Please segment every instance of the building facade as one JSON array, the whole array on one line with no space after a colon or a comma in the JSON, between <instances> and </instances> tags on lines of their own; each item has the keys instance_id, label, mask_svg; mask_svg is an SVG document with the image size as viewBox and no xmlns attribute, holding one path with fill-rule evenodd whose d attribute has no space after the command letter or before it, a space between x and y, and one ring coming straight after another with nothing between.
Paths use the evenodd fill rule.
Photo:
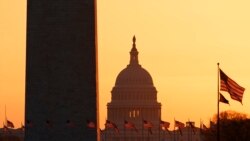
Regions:
<instances>
[{"instance_id":1,"label":"building facade","mask_svg":"<svg viewBox=\"0 0 250 141\"><path fill-rule=\"evenodd\" d=\"M130 52L130 60L128 65L118 75L116 79L115 84L111 92L111 101L107 105L107 120L105 125L105 129L101 133L101 140L104 141L202 141L202 136L199 128L195 127L195 123L190 121L186 122L186 126L183 122L183 127L179 128L176 127L175 130L168 130L170 123L161 121L161 103L157 102L157 91L153 83L153 79L147 70L142 67L139 63L138 55L139 53L136 47L136 39L137 38L133 37L133 41L132 48ZM164 122L166 125L165 127Z\"/></svg>"},{"instance_id":2,"label":"building facade","mask_svg":"<svg viewBox=\"0 0 250 141\"><path fill-rule=\"evenodd\" d=\"M144 141L142 140L158 141L160 131L159 126L161 115L161 104L157 100L157 91L155 87L151 76L146 69L145 69L139 64L138 53L136 46L136 39L137 38L133 37L133 41L132 48L130 52L130 61L126 68L121 71L118 75L116 79L115 85L111 92L111 101L107 105L107 120L115 124L119 130L119 133L112 128L106 128L102 135L102 139L108 141Z\"/></svg>"}]
</instances>

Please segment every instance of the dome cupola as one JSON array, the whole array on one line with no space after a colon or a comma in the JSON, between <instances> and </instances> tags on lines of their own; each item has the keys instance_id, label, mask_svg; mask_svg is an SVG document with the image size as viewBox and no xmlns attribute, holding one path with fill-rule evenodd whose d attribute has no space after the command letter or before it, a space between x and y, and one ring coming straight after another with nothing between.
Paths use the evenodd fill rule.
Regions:
<instances>
[{"instance_id":1,"label":"dome cupola","mask_svg":"<svg viewBox=\"0 0 250 141\"><path fill-rule=\"evenodd\" d=\"M124 86L153 86L153 81L151 76L144 68L143 69L139 63L138 58L138 56L139 52L137 51L136 44L136 38L134 35L133 39L133 43L132 48L130 52L130 62L128 66L120 72L116 79L115 86L119 86L117 87Z\"/></svg>"}]
</instances>

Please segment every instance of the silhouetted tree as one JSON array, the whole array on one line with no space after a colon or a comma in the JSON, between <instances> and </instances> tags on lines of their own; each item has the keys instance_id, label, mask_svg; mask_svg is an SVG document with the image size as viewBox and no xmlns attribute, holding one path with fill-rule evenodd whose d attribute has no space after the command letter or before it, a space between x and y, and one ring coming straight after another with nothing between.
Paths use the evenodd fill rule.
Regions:
<instances>
[{"instance_id":1,"label":"silhouetted tree","mask_svg":"<svg viewBox=\"0 0 250 141\"><path fill-rule=\"evenodd\" d=\"M245 141L250 140L250 120L246 114L240 113L233 111L225 111L220 113L220 141ZM212 123L210 126L210 128L203 132L204 140L207 141L216 141L217 133L217 115L214 115L213 121L211 121Z\"/></svg>"}]
</instances>

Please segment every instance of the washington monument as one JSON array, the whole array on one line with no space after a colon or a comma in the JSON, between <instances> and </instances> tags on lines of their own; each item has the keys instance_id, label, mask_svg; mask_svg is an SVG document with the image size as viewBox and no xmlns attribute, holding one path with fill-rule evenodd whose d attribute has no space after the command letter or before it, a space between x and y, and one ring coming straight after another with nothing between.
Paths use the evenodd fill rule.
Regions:
<instances>
[{"instance_id":1,"label":"washington monument","mask_svg":"<svg viewBox=\"0 0 250 141\"><path fill-rule=\"evenodd\" d=\"M98 134L99 125L98 120L98 113L97 68L96 17L96 4L95 0L27 0L27 38L26 61L26 83L25 106L25 141L96 141L99 139ZM87 127L89 121L92 123L92 127ZM95 126L93 129L93 123Z\"/></svg>"}]
</instances>

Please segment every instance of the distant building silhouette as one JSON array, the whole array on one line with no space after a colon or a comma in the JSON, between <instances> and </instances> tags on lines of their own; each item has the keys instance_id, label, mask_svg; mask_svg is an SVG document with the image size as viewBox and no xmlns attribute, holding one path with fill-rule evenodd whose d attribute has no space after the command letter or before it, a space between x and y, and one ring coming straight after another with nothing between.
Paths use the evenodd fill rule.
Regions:
<instances>
[{"instance_id":1,"label":"distant building silhouette","mask_svg":"<svg viewBox=\"0 0 250 141\"><path fill-rule=\"evenodd\" d=\"M202 140L200 132L200 128L195 127L195 123L190 121L186 122L186 127L184 124L181 130L177 128L173 131L171 129L167 129L169 126L169 122L164 130L161 123L167 123L161 120L161 103L157 102L157 91L153 83L153 79L147 70L142 67L139 63L138 56L139 53L136 47L136 39L137 38L133 37L133 41L132 48L130 52L130 61L126 68L121 71L118 75L116 79L115 84L111 92L111 101L107 105L107 119L104 130L101 130L101 141L200 141Z\"/></svg>"},{"instance_id":2,"label":"distant building silhouette","mask_svg":"<svg viewBox=\"0 0 250 141\"><path fill-rule=\"evenodd\" d=\"M122 70L119 74L116 79L115 85L111 91L112 97L111 102L107 104L107 120L108 120L116 124L120 132L116 134L112 128L106 128L102 133L102 139L108 141L144 141L142 140L158 141L160 129L159 125L161 116L161 104L157 100L157 91L153 83L151 75L139 64L138 57L138 52L136 46L136 39L134 36L132 48L130 52L130 61L126 68ZM127 123L125 127L126 121Z\"/></svg>"}]
</instances>

